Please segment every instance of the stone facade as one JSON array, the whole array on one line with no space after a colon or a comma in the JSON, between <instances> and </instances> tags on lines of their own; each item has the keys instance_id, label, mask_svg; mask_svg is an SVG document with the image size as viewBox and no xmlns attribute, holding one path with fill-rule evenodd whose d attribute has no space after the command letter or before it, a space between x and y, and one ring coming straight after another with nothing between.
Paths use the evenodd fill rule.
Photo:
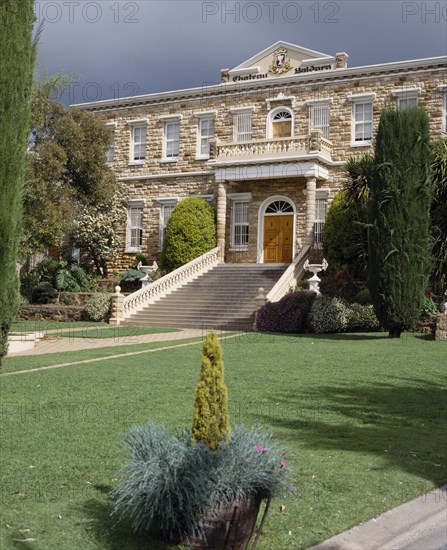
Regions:
<instances>
[{"instance_id":1,"label":"stone facade","mask_svg":"<svg viewBox=\"0 0 447 550\"><path fill-rule=\"evenodd\" d=\"M316 199L325 197L329 204L346 179L344 164L349 157L371 152L381 108L413 97L428 110L434 138L446 130L446 105L447 81L445 57L352 68L347 67L347 54L326 55L280 41L234 69L222 71L223 81L220 85L85 104L78 107L89 110L114 127L114 152L112 166L118 177L126 186L129 201L140 201L143 209L141 251L151 262L159 259L161 238L161 216L163 200L177 201L194 194L206 197L216 208L221 259L230 262L264 262L263 210L269 198L284 197L294 209L293 249L295 256L304 244L313 241ZM234 206L238 195L248 202L248 244L242 249L233 248ZM354 103L372 103L372 140L354 141L353 119ZM209 158L199 158L200 121L204 116L214 119L214 136L211 136ZM131 158L133 128L143 124L147 132L144 162L134 163ZM165 160L166 124L177 120L180 129L177 159ZM235 143L235 119L239 112L251 116L251 138ZM273 114L287 111L291 117L290 133L282 137L273 137ZM313 117L313 108L328 105L329 120L325 122L328 135L324 139ZM135 251L126 254L126 228L122 227L123 251L114 268L122 270L134 262ZM278 55L286 50L287 63Z\"/></svg>"}]
</instances>

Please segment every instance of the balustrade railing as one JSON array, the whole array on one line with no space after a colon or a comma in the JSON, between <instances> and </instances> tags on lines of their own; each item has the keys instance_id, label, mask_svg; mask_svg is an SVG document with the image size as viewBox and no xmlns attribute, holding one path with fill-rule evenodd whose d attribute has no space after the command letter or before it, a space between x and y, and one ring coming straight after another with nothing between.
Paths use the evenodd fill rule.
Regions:
<instances>
[{"instance_id":1,"label":"balustrade railing","mask_svg":"<svg viewBox=\"0 0 447 550\"><path fill-rule=\"evenodd\" d=\"M297 283L301 278L305 271L303 266L305 261L306 260L310 249L310 245L305 245L295 259L286 270L281 277L266 296L267 301L272 302L277 302L290 291L291 288L294 288Z\"/></svg>"},{"instance_id":2,"label":"balustrade railing","mask_svg":"<svg viewBox=\"0 0 447 550\"><path fill-rule=\"evenodd\" d=\"M213 151L210 159L215 162L241 161L252 159L260 159L274 157L282 158L295 157L312 153L320 153L327 158L331 158L332 148L332 143L328 140L321 137L321 131L320 130L316 136L308 135L297 136L293 138L280 138L272 139L252 140L248 142L233 142L227 143L216 140L213 143Z\"/></svg>"},{"instance_id":3,"label":"balustrade railing","mask_svg":"<svg viewBox=\"0 0 447 550\"><path fill-rule=\"evenodd\" d=\"M186 264L148 285L129 295L124 297L118 292L114 295L113 316L110 320L111 324L118 324L136 312L151 304L215 266L218 262L218 246Z\"/></svg>"}]
</instances>

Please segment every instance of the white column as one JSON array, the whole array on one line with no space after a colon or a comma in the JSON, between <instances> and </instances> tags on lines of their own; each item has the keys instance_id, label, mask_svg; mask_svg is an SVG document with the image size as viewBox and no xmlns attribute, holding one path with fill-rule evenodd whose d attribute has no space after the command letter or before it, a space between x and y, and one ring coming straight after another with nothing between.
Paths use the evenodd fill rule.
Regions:
<instances>
[{"instance_id":1,"label":"white column","mask_svg":"<svg viewBox=\"0 0 447 550\"><path fill-rule=\"evenodd\" d=\"M314 226L316 206L316 178L307 178L306 189L306 244L312 245L314 241Z\"/></svg>"},{"instance_id":2,"label":"white column","mask_svg":"<svg viewBox=\"0 0 447 550\"><path fill-rule=\"evenodd\" d=\"M225 185L223 183L219 183L218 187L217 196L217 244L219 248L218 259L220 262L224 262L225 256L225 242L226 220L226 203L227 201Z\"/></svg>"}]
</instances>

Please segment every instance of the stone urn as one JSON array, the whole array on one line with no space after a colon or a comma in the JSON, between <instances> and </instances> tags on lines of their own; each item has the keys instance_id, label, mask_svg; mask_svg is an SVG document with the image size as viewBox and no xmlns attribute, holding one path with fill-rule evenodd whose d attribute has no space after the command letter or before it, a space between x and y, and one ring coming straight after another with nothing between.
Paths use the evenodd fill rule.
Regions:
<instances>
[{"instance_id":1,"label":"stone urn","mask_svg":"<svg viewBox=\"0 0 447 550\"><path fill-rule=\"evenodd\" d=\"M154 261L152 265L153 266L146 265L148 266L143 266L141 261L136 268L144 273L145 273L145 277L141 279L142 287L142 288L148 285L152 282L150 276L153 273L157 270L158 270L158 265L156 261Z\"/></svg>"},{"instance_id":2,"label":"stone urn","mask_svg":"<svg viewBox=\"0 0 447 550\"><path fill-rule=\"evenodd\" d=\"M317 274L322 271L326 270L328 266L326 259L323 260L321 264L310 264L307 259L303 266L305 270L309 271L314 274L309 280L309 289L317 293L317 294L321 294L319 287L320 279Z\"/></svg>"}]
</instances>

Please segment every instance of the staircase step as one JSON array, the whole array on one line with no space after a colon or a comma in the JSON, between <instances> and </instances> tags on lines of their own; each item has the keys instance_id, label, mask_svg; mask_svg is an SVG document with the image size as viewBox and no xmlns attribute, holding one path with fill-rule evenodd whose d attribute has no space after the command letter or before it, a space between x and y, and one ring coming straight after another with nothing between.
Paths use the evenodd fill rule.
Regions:
<instances>
[{"instance_id":1,"label":"staircase step","mask_svg":"<svg viewBox=\"0 0 447 550\"><path fill-rule=\"evenodd\" d=\"M284 272L289 264L221 264L197 277L189 283L182 286L128 318L122 325L135 326L153 326L177 328L195 328L208 330L212 328L226 330L252 330L254 319L255 299L259 288L263 287L267 294Z\"/></svg>"}]
</instances>

